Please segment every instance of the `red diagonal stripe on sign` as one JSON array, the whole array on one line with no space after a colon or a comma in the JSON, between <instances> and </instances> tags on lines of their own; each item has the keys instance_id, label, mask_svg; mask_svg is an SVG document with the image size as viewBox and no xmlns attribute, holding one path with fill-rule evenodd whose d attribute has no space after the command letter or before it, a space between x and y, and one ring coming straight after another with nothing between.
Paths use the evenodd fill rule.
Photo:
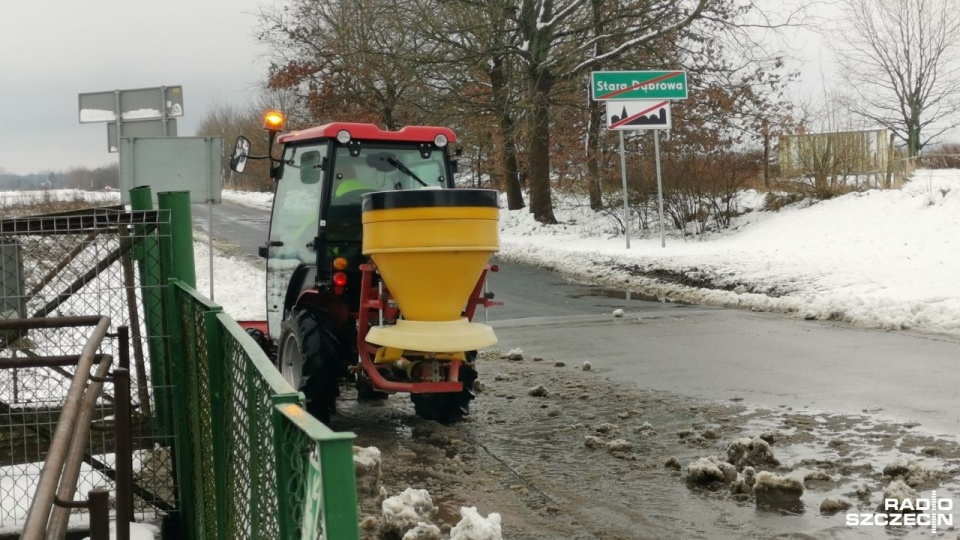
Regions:
<instances>
[{"instance_id":1,"label":"red diagonal stripe on sign","mask_svg":"<svg viewBox=\"0 0 960 540\"><path fill-rule=\"evenodd\" d=\"M660 81L674 77L683 73L680 71L675 71L652 79L623 89L614 91L600 96L594 99L599 100L608 99L624 93L629 92Z\"/></svg>"},{"instance_id":2,"label":"red diagonal stripe on sign","mask_svg":"<svg viewBox=\"0 0 960 540\"><path fill-rule=\"evenodd\" d=\"M613 124L611 124L610 129L615 129L649 113L654 110L668 104L668 101L663 101L647 109L636 114L632 115Z\"/></svg>"}]
</instances>

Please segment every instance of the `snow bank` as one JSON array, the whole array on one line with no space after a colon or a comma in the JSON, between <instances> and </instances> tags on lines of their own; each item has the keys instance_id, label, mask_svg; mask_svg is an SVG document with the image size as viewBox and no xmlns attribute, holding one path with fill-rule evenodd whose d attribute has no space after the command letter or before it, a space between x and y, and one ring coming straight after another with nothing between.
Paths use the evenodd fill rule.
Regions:
<instances>
[{"instance_id":1,"label":"snow bank","mask_svg":"<svg viewBox=\"0 0 960 540\"><path fill-rule=\"evenodd\" d=\"M507 260L552 268L576 279L648 292L660 297L718 306L748 308L789 313L811 318L841 320L867 327L892 329L913 328L929 331L960 333L960 280L954 279L960 260L960 170L919 170L903 190L876 190L848 194L828 201L800 203L776 212L755 211L735 219L732 229L701 238L670 238L662 249L655 230L649 238L631 239L631 249L626 251L623 238L612 226L609 217L592 212L583 202L560 196L554 212L562 224L547 226L535 222L527 209L501 212L501 257ZM645 277L653 274L674 276L677 283L668 283Z\"/></svg>"},{"instance_id":2,"label":"snow bank","mask_svg":"<svg viewBox=\"0 0 960 540\"><path fill-rule=\"evenodd\" d=\"M268 211L272 210L273 192L255 192L226 190L222 190L222 199L232 203L259 209Z\"/></svg>"}]
</instances>

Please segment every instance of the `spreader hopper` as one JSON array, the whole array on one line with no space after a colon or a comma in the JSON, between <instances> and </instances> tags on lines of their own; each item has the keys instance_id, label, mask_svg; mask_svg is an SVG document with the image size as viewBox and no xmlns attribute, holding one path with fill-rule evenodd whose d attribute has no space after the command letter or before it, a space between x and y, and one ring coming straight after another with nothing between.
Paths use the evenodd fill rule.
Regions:
<instances>
[{"instance_id":1,"label":"spreader hopper","mask_svg":"<svg viewBox=\"0 0 960 540\"><path fill-rule=\"evenodd\" d=\"M493 190L467 189L415 190L375 192L363 196L363 254L371 257L403 316L395 325L372 327L365 338L369 343L410 351L437 352L458 352L475 350L495 344L498 340L488 325L468 321L462 314L471 293L476 286L491 254L499 250L497 192Z\"/></svg>"}]
</instances>

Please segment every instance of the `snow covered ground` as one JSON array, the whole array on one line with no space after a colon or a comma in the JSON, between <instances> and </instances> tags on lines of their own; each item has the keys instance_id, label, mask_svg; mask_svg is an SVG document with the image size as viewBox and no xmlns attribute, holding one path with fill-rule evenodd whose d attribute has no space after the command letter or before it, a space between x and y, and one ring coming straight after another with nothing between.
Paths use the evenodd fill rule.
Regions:
<instances>
[{"instance_id":1,"label":"snow covered ground","mask_svg":"<svg viewBox=\"0 0 960 540\"><path fill-rule=\"evenodd\" d=\"M526 209L501 212L501 259L552 268L572 278L699 304L781 312L809 318L841 320L862 326L960 334L960 170L918 170L902 190L876 190L852 193L823 202L802 202L773 213L759 210L762 197L753 192L744 193L742 207L758 209L736 218L730 230L694 238L669 237L664 249L655 230L645 238L631 238L631 248L626 250L624 236L618 233L611 217L590 211L586 202L567 197L556 200L555 211L560 225L539 225ZM225 200L269 209L269 194L224 192ZM650 279L652 274L670 275L670 281ZM255 314L235 312L237 318Z\"/></svg>"}]
</instances>

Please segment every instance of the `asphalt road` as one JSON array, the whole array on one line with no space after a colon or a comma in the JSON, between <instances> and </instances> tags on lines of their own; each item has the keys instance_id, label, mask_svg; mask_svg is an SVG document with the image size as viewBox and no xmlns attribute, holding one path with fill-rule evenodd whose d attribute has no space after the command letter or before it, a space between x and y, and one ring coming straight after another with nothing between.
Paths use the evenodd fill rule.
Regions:
<instances>
[{"instance_id":1,"label":"asphalt road","mask_svg":"<svg viewBox=\"0 0 960 540\"><path fill-rule=\"evenodd\" d=\"M839 324L799 320L771 314L670 304L636 299L637 295L569 282L555 273L531 267L500 263L502 271L491 276L490 288L505 305L489 310L488 320L495 329L502 349L522 348L527 355L571 362L588 361L609 378L634 383L638 386L712 400L743 400L744 404L770 408L786 407L839 414L866 414L893 421L921 424L916 429L933 434L956 435L960 430L960 368L960 339L914 333L867 330ZM226 203L214 207L214 237L239 247L234 254L254 258L267 233L268 213ZM207 231L207 208L194 206L195 226ZM611 315L618 307L627 313L619 319Z\"/></svg>"}]
</instances>

